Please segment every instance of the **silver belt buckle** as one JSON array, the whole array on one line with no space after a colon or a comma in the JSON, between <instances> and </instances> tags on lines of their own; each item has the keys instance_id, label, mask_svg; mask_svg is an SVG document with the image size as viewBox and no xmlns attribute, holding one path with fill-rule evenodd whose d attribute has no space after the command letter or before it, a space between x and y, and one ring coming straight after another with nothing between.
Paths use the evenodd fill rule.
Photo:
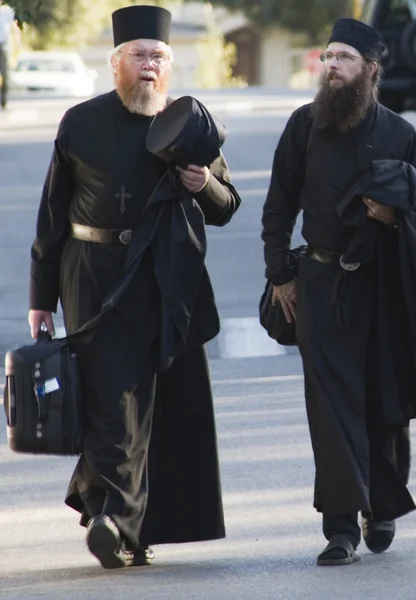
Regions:
<instances>
[{"instance_id":1,"label":"silver belt buckle","mask_svg":"<svg viewBox=\"0 0 416 600\"><path fill-rule=\"evenodd\" d=\"M119 235L119 239L122 244L126 245L130 244L132 235L132 230L123 230Z\"/></svg>"},{"instance_id":2,"label":"silver belt buckle","mask_svg":"<svg viewBox=\"0 0 416 600\"><path fill-rule=\"evenodd\" d=\"M339 260L340 265L344 270L352 272L352 271L356 271L361 265L361 263L359 262L347 263L343 261L343 256L345 255L342 255Z\"/></svg>"}]
</instances>

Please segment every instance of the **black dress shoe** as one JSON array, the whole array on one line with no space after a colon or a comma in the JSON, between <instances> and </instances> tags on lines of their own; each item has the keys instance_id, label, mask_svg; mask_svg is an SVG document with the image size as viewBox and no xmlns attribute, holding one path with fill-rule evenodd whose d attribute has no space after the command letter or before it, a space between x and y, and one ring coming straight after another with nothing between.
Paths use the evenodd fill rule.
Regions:
<instances>
[{"instance_id":1,"label":"black dress shoe","mask_svg":"<svg viewBox=\"0 0 416 600\"><path fill-rule=\"evenodd\" d=\"M385 521L377 521L363 517L361 525L364 542L369 550L374 553L381 553L388 549L394 539L395 533L395 520Z\"/></svg>"},{"instance_id":2,"label":"black dress shoe","mask_svg":"<svg viewBox=\"0 0 416 600\"><path fill-rule=\"evenodd\" d=\"M105 569L113 569L125 567L127 563L127 553L123 550L119 530L113 521L107 515L102 515L91 518L87 527L86 543L90 551L100 562Z\"/></svg>"},{"instance_id":3,"label":"black dress shoe","mask_svg":"<svg viewBox=\"0 0 416 600\"><path fill-rule=\"evenodd\" d=\"M126 566L134 567L135 566L141 566L152 565L155 555L154 551L149 546L145 546L139 548L135 550L126 551L125 555L126 559Z\"/></svg>"}]
</instances>

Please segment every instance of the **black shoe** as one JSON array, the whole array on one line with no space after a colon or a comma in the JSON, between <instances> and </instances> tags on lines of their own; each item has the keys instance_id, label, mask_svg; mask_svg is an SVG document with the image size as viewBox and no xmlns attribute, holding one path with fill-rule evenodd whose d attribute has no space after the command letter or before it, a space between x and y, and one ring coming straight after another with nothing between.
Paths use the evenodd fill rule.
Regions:
<instances>
[{"instance_id":1,"label":"black shoe","mask_svg":"<svg viewBox=\"0 0 416 600\"><path fill-rule=\"evenodd\" d=\"M319 555L317 559L317 566L334 566L352 564L360 560L360 555L356 552L354 547L347 535L338 534L331 537L330 541L325 548Z\"/></svg>"},{"instance_id":2,"label":"black shoe","mask_svg":"<svg viewBox=\"0 0 416 600\"><path fill-rule=\"evenodd\" d=\"M126 551L125 555L126 559L126 566L132 567L137 566L141 566L152 565L155 555L154 551L149 546L145 546L139 548L135 550Z\"/></svg>"},{"instance_id":3,"label":"black shoe","mask_svg":"<svg viewBox=\"0 0 416 600\"><path fill-rule=\"evenodd\" d=\"M395 533L395 520L385 521L377 521L369 519L363 517L361 525L364 542L369 550L374 553L381 553L388 549L394 539Z\"/></svg>"},{"instance_id":4,"label":"black shoe","mask_svg":"<svg viewBox=\"0 0 416 600\"><path fill-rule=\"evenodd\" d=\"M107 515L102 515L91 518L87 527L86 543L90 551L100 562L105 569L114 569L126 566L127 553L123 550L119 530L111 519Z\"/></svg>"}]
</instances>

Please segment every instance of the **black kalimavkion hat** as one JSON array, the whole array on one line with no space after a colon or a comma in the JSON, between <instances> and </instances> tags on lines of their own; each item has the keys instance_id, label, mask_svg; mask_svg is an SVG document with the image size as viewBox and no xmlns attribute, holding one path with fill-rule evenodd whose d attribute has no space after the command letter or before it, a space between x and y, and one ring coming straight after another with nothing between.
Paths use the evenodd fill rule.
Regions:
<instances>
[{"instance_id":1,"label":"black kalimavkion hat","mask_svg":"<svg viewBox=\"0 0 416 600\"><path fill-rule=\"evenodd\" d=\"M364 55L369 55L380 60L386 50L386 46L383 37L372 27L360 21L350 18L340 18L335 23L329 40L328 45L333 42L337 42L344 43L351 46Z\"/></svg>"},{"instance_id":2,"label":"black kalimavkion hat","mask_svg":"<svg viewBox=\"0 0 416 600\"><path fill-rule=\"evenodd\" d=\"M146 140L147 149L152 153L167 162L174 161L178 164L185 167L189 164L194 164L200 166L209 166L220 154L220 150L227 136L226 127L211 115L203 104L191 96L184 96L174 101L163 111L156 116L149 129Z\"/></svg>"},{"instance_id":3,"label":"black kalimavkion hat","mask_svg":"<svg viewBox=\"0 0 416 600\"><path fill-rule=\"evenodd\" d=\"M123 43L139 39L148 39L159 40L169 45L171 21L171 13L167 10L158 6L144 5L135 5L116 10L112 15L114 47L116 47Z\"/></svg>"}]
</instances>

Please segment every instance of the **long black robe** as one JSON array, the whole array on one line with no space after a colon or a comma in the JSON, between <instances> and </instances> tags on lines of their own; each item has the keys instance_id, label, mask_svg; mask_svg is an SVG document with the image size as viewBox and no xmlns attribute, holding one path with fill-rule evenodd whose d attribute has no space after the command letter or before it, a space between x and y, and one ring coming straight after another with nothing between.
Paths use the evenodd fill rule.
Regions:
<instances>
[{"instance_id":1,"label":"long black robe","mask_svg":"<svg viewBox=\"0 0 416 600\"><path fill-rule=\"evenodd\" d=\"M412 342L399 268L397 232L380 223L367 219L367 228L376 235L383 253L375 253L371 260L356 271L346 274L339 268L319 263L308 257L301 260L298 273L297 336L304 367L306 405L316 468L314 506L327 515L354 514L361 509L379 519L394 519L416 508L406 486L410 461L407 426L410 415L406 408L413 400L415 377ZM293 279L287 267L287 254L296 217L303 208L303 234L308 244L339 253L345 252L356 229L339 218L338 208L351 183L376 159L395 159L416 165L416 134L412 125L377 103L357 130L344 134L334 131L313 131L308 153L304 152L311 127L310 104L293 113L276 151L270 187L263 214L265 253L267 275L276 286ZM380 307L388 297L396 326L393 330L385 328L383 338L376 336ZM378 288L378 273L388 271L395 276L385 287L383 299Z\"/></svg>"},{"instance_id":2,"label":"long black robe","mask_svg":"<svg viewBox=\"0 0 416 600\"><path fill-rule=\"evenodd\" d=\"M129 544L180 542L219 538L225 536L212 397L207 362L203 344L218 332L219 322L209 278L204 270L192 314L185 351L165 374L158 374L161 326L161 296L153 268L152 252L148 249L130 285L115 309L106 314L90 341L81 349L80 360L87 423L83 451L69 487L66 503L82 513L81 524L85 525L90 517L103 512L112 517ZM76 106L67 112L60 126L39 209L36 238L32 248L30 307L36 309L55 311L60 297L67 331L71 334L100 311L102 302L122 275L128 246L83 242L69 236L70 222L107 229L133 229L139 224L144 206L167 166L146 151L145 139L152 118L129 114L114 91ZM203 212L206 224L223 225L228 222L241 202L231 183L226 164L222 155L210 167L212 175L206 188L195 196L194 212Z\"/></svg>"}]
</instances>

